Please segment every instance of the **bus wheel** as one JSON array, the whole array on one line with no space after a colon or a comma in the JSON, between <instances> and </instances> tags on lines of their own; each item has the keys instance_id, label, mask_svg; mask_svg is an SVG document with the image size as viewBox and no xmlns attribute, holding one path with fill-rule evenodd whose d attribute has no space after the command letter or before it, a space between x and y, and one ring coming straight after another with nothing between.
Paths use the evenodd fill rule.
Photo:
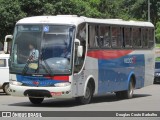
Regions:
<instances>
[{"instance_id":1,"label":"bus wheel","mask_svg":"<svg viewBox=\"0 0 160 120\"><path fill-rule=\"evenodd\" d=\"M41 104L43 102L44 98L35 98L29 97L30 102L33 104Z\"/></svg>"},{"instance_id":2,"label":"bus wheel","mask_svg":"<svg viewBox=\"0 0 160 120\"><path fill-rule=\"evenodd\" d=\"M133 80L133 78L131 78L131 81L130 79L128 90L124 91L123 90L123 94L124 98L129 99L133 97L134 88L135 86Z\"/></svg>"},{"instance_id":3,"label":"bus wheel","mask_svg":"<svg viewBox=\"0 0 160 120\"><path fill-rule=\"evenodd\" d=\"M4 83L3 90L7 95L10 95L9 88L9 83L5 84Z\"/></svg>"},{"instance_id":4,"label":"bus wheel","mask_svg":"<svg viewBox=\"0 0 160 120\"><path fill-rule=\"evenodd\" d=\"M131 81L130 79L128 90L122 91L120 91L116 92L116 97L119 99L129 99L133 97L134 85L133 78L131 78Z\"/></svg>"},{"instance_id":5,"label":"bus wheel","mask_svg":"<svg viewBox=\"0 0 160 120\"><path fill-rule=\"evenodd\" d=\"M92 85L89 83L88 83L85 94L85 96L79 97L76 98L76 101L81 104L89 104L91 101L93 96L93 92Z\"/></svg>"}]
</instances>

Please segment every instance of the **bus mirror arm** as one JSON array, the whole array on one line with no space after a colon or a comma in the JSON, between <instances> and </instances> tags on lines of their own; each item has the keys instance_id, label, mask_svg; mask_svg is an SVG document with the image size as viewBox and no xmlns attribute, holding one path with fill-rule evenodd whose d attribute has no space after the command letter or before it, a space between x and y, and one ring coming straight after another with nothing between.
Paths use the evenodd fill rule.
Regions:
<instances>
[{"instance_id":1,"label":"bus mirror arm","mask_svg":"<svg viewBox=\"0 0 160 120\"><path fill-rule=\"evenodd\" d=\"M7 53L8 43L9 42L4 42L4 53Z\"/></svg>"},{"instance_id":2,"label":"bus mirror arm","mask_svg":"<svg viewBox=\"0 0 160 120\"><path fill-rule=\"evenodd\" d=\"M5 36L4 47L4 53L7 53L8 49L8 44L7 39L12 39L14 37L11 35L7 35Z\"/></svg>"},{"instance_id":3,"label":"bus mirror arm","mask_svg":"<svg viewBox=\"0 0 160 120\"><path fill-rule=\"evenodd\" d=\"M77 44L80 45L80 40L79 39L75 39L75 43L79 43Z\"/></svg>"}]
</instances>

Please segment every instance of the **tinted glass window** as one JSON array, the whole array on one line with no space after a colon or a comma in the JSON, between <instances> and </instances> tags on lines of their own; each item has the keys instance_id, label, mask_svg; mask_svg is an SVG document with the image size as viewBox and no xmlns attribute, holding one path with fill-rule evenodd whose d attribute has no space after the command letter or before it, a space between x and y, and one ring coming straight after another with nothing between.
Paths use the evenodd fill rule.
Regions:
<instances>
[{"instance_id":1,"label":"tinted glass window","mask_svg":"<svg viewBox=\"0 0 160 120\"><path fill-rule=\"evenodd\" d=\"M89 47L92 48L98 48L99 47L98 44L98 26L94 25L90 25L89 28Z\"/></svg>"},{"instance_id":2,"label":"tinted glass window","mask_svg":"<svg viewBox=\"0 0 160 120\"><path fill-rule=\"evenodd\" d=\"M144 47L148 47L148 29L144 28L146 29L142 29L142 46Z\"/></svg>"},{"instance_id":3,"label":"tinted glass window","mask_svg":"<svg viewBox=\"0 0 160 120\"><path fill-rule=\"evenodd\" d=\"M46 74L44 75L53 74L70 74L71 70L72 56L72 46L74 33L75 29L73 26L61 25L17 25L15 29L13 42L12 43L13 47L12 48L11 60L10 71L12 72L22 74L20 73L27 74Z\"/></svg>"},{"instance_id":4,"label":"tinted glass window","mask_svg":"<svg viewBox=\"0 0 160 120\"><path fill-rule=\"evenodd\" d=\"M153 29L149 29L148 32L149 44L150 49L152 46L153 48L154 42L154 30Z\"/></svg>"},{"instance_id":5,"label":"tinted glass window","mask_svg":"<svg viewBox=\"0 0 160 120\"><path fill-rule=\"evenodd\" d=\"M112 27L112 37L111 35L112 39L112 47L122 47L122 43L123 37L122 36L120 27Z\"/></svg>"},{"instance_id":6,"label":"tinted glass window","mask_svg":"<svg viewBox=\"0 0 160 120\"><path fill-rule=\"evenodd\" d=\"M139 28L133 28L132 31L132 36L133 46L136 47L140 47L141 45L141 29Z\"/></svg>"},{"instance_id":7,"label":"tinted glass window","mask_svg":"<svg viewBox=\"0 0 160 120\"><path fill-rule=\"evenodd\" d=\"M131 36L131 29L129 28L124 28L124 37L125 47L128 48L132 47Z\"/></svg>"},{"instance_id":8,"label":"tinted glass window","mask_svg":"<svg viewBox=\"0 0 160 120\"><path fill-rule=\"evenodd\" d=\"M98 43L99 47L110 47L110 27L108 26L100 26L99 29L99 36Z\"/></svg>"}]
</instances>

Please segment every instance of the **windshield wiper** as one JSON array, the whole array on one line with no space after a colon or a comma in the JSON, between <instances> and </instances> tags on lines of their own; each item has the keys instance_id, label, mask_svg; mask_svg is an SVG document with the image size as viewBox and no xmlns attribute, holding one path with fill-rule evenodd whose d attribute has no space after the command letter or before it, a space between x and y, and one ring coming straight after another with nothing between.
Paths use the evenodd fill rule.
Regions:
<instances>
[{"instance_id":1,"label":"windshield wiper","mask_svg":"<svg viewBox=\"0 0 160 120\"><path fill-rule=\"evenodd\" d=\"M43 54L42 52L41 57L41 58L45 65L41 64L43 67L47 72L50 76L54 76L54 75L51 69L46 61L45 59L44 61Z\"/></svg>"},{"instance_id":2,"label":"windshield wiper","mask_svg":"<svg viewBox=\"0 0 160 120\"><path fill-rule=\"evenodd\" d=\"M28 69L28 66L31 61L32 60L34 55L35 55L35 52L31 52L33 53L29 56L29 60L28 58L26 65L25 63L25 66L22 71L22 74L25 75Z\"/></svg>"}]
</instances>

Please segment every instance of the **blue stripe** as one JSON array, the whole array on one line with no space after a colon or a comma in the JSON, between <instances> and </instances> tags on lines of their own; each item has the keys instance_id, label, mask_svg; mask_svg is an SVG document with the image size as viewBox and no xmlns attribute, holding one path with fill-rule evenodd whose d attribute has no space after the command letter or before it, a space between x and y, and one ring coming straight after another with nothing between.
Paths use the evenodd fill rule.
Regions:
<instances>
[{"instance_id":1,"label":"blue stripe","mask_svg":"<svg viewBox=\"0 0 160 120\"><path fill-rule=\"evenodd\" d=\"M51 86L55 84L55 83L59 83L64 81L50 79L43 77L38 77L28 76L16 75L17 79L17 81L23 83L24 85L31 86L37 86L37 85L33 83L35 82L39 82L38 86L42 86L40 87L47 86Z\"/></svg>"}]
</instances>

